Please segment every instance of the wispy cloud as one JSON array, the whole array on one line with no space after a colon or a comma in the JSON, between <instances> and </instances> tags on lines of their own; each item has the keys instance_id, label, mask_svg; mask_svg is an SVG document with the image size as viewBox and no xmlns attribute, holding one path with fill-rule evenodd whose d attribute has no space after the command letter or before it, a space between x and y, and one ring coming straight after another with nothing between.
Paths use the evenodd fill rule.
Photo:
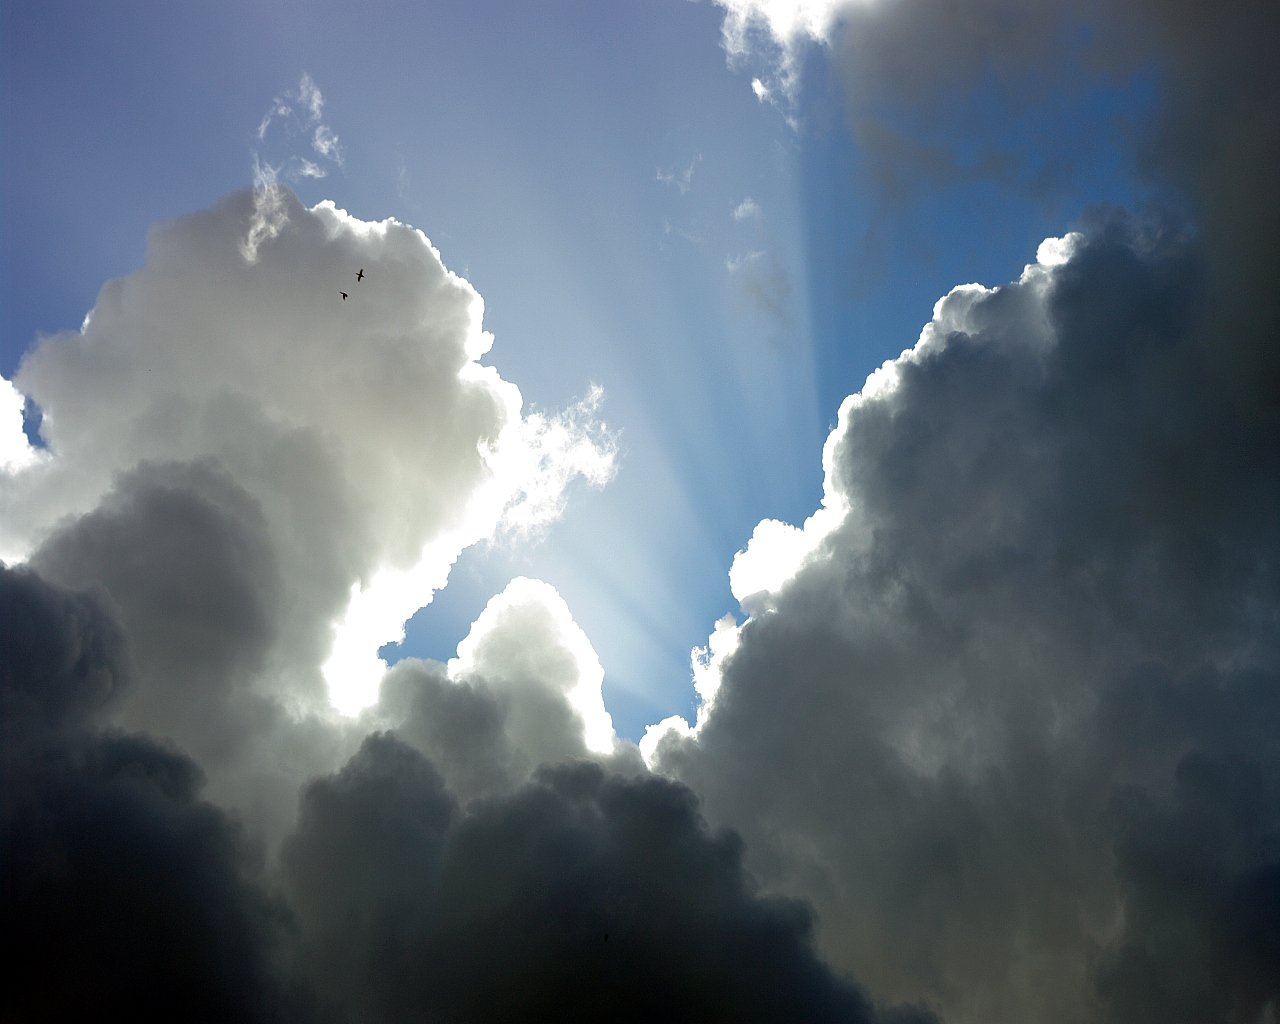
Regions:
<instances>
[{"instance_id":1,"label":"wispy cloud","mask_svg":"<svg viewBox=\"0 0 1280 1024\"><path fill-rule=\"evenodd\" d=\"M341 167L344 161L344 154L338 135L324 120L324 98L319 88L309 74L305 72L301 76L297 88L274 98L270 107L258 126L257 136L260 141L266 142L273 126L278 124L280 133L289 141L300 136L308 138L314 154Z\"/></svg>"},{"instance_id":2,"label":"wispy cloud","mask_svg":"<svg viewBox=\"0 0 1280 1024\"><path fill-rule=\"evenodd\" d=\"M674 187L683 195L690 191L695 171L703 156L699 152L683 170L664 171L659 168L656 173L656 180L665 185Z\"/></svg>"},{"instance_id":3,"label":"wispy cloud","mask_svg":"<svg viewBox=\"0 0 1280 1024\"><path fill-rule=\"evenodd\" d=\"M827 42L846 0L715 0L726 11L722 27L722 44L731 66L752 58L761 60L766 66L763 75L752 80L752 89L759 100L781 106L793 103L798 85L803 47L815 42Z\"/></svg>"},{"instance_id":4,"label":"wispy cloud","mask_svg":"<svg viewBox=\"0 0 1280 1024\"><path fill-rule=\"evenodd\" d=\"M241 242L241 252L247 262L255 263L260 245L277 235L283 223L284 206L279 190L281 181L293 183L326 178L329 172L328 164L343 167L345 156L338 135L324 120L324 97L309 73L303 72L297 87L273 98L256 131L257 140L273 150L267 155L252 151L254 198L254 209L249 228ZM300 138L309 142L310 153L297 151Z\"/></svg>"}]
</instances>

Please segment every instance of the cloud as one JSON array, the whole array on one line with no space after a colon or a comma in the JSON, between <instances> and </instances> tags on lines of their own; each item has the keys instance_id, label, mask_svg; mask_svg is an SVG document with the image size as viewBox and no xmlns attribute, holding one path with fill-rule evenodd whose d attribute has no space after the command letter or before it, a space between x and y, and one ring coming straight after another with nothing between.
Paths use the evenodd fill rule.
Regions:
<instances>
[{"instance_id":1,"label":"cloud","mask_svg":"<svg viewBox=\"0 0 1280 1024\"><path fill-rule=\"evenodd\" d=\"M750 197L746 197L742 202L737 205L733 211L732 216L733 220L739 222L747 220L758 219L761 217L761 207Z\"/></svg>"},{"instance_id":2,"label":"cloud","mask_svg":"<svg viewBox=\"0 0 1280 1024\"><path fill-rule=\"evenodd\" d=\"M463 798L421 752L389 732L371 732L343 767L311 779L272 870L228 815L203 799L200 768L177 749L117 727L112 709L136 681L129 659L133 630L114 620L106 590L98 597L49 584L30 570L0 568L0 702L6 787L0 806L0 851L6 866L4 951L18 974L3 996L7 1015L34 1021L147 1006L181 1019L294 1020L524 1020L583 1015L626 1020L809 1020L930 1024L929 1014L906 1007L878 1012L859 989L827 968L813 950L811 913L796 901L762 896L742 867L742 843L734 833L709 831L686 787L650 776L633 760L623 774L565 754L583 750L580 718L576 741L537 750L557 761ZM509 716L509 739L522 744L567 710L585 671L598 688L598 664L548 586L518 580L486 611L446 677L425 663L399 665L388 677L390 711L396 691L416 702L433 681L441 687L407 735L426 725L461 750L485 739L484 713ZM547 716L546 698L560 699L559 711ZM442 695L461 697L451 716ZM61 984L67 970L85 984ZM455 760L449 774L466 782Z\"/></svg>"},{"instance_id":3,"label":"cloud","mask_svg":"<svg viewBox=\"0 0 1280 1024\"><path fill-rule=\"evenodd\" d=\"M587 763L549 768L508 796L461 806L423 756L389 735L373 735L342 771L312 784L304 795L299 825L282 853L286 886L302 927L310 978L338 1019L399 1020L414 1018L503 1021L570 1017L686 1021L794 1020L869 1021L880 1019L856 989L827 972L809 947L809 916L797 904L758 897L741 869L741 845L733 834L709 834L685 788L654 778L624 778Z\"/></svg>"},{"instance_id":4,"label":"cloud","mask_svg":"<svg viewBox=\"0 0 1280 1024\"><path fill-rule=\"evenodd\" d=\"M660 169L656 171L656 180L662 184L676 188L681 195L686 194L691 190L694 173L702 158L701 154L697 154L683 170L674 170L666 172Z\"/></svg>"},{"instance_id":5,"label":"cloud","mask_svg":"<svg viewBox=\"0 0 1280 1024\"><path fill-rule=\"evenodd\" d=\"M40 1021L99 1014L135 1015L140 1007L174 1018L258 1020L280 1019L292 1003L287 973L276 971L282 914L259 881L260 864L230 818L199 798L200 771L187 757L141 736L96 729L132 678L124 632L97 598L54 587L27 570L0 568L0 699L5 787L0 804L0 853L6 868L0 903L7 922L2 947L11 975L3 997L5 1018Z\"/></svg>"},{"instance_id":6,"label":"cloud","mask_svg":"<svg viewBox=\"0 0 1280 1024\"><path fill-rule=\"evenodd\" d=\"M843 83L849 121L867 186L894 209L918 192L960 181L994 181L1003 187L1039 196L1090 151L1127 150L1136 170L1160 191L1172 186L1192 200L1201 230L1222 241L1216 258L1235 264L1221 286L1255 293L1275 271L1274 249L1264 242L1280 231L1280 206L1271 199L1263 169L1280 161L1280 126L1268 114L1280 92L1280 69L1269 58L1268 42L1280 31L1280 10L1269 4L1237 4L1224 13L1191 1L1126 3L1097 0L1075 6L1039 0L868 2L864 0L716 0L724 9L723 44L732 65L750 61L765 68L750 84L757 97L793 109L806 47L819 44ZM1062 100L1131 81L1136 74L1156 78L1156 113L1116 134L1089 119L1089 131L1071 135L1074 118ZM1076 152L1051 156L1053 138L1069 138ZM1016 136L1038 140L1020 147L1009 144L1010 127Z\"/></svg>"},{"instance_id":7,"label":"cloud","mask_svg":"<svg viewBox=\"0 0 1280 1024\"><path fill-rule=\"evenodd\" d=\"M132 674L126 657L124 633L93 596L60 590L27 569L0 566L0 628L5 656L0 665L0 703L6 750L13 752L31 736L79 726L99 715L117 696Z\"/></svg>"},{"instance_id":8,"label":"cloud","mask_svg":"<svg viewBox=\"0 0 1280 1024\"><path fill-rule=\"evenodd\" d=\"M771 67L768 76L770 84L758 78L752 80L752 87L758 99L765 101L779 97L788 104L794 102L804 47L808 43L825 41L833 30L843 5L842 0L715 0L726 11L722 26L722 44L732 65L764 50Z\"/></svg>"},{"instance_id":9,"label":"cloud","mask_svg":"<svg viewBox=\"0 0 1280 1024\"><path fill-rule=\"evenodd\" d=\"M344 155L338 136L324 120L324 98L314 80L305 72L301 75L297 89L275 97L259 125L256 133L259 141L266 142L269 135L280 134L289 140L301 136L309 140L313 153L340 166L344 163Z\"/></svg>"},{"instance_id":10,"label":"cloud","mask_svg":"<svg viewBox=\"0 0 1280 1024\"><path fill-rule=\"evenodd\" d=\"M24 427L25 398L7 378L0 377L0 473L14 473L34 464L39 458L38 449L31 444Z\"/></svg>"},{"instance_id":11,"label":"cloud","mask_svg":"<svg viewBox=\"0 0 1280 1024\"><path fill-rule=\"evenodd\" d=\"M635 746L616 737L602 697L603 669L592 646L556 590L545 582L519 577L491 599L447 665L410 658L396 664L384 678L376 725L392 729L432 760L445 777L451 790L465 800L505 793L528 781L541 764L590 759L629 775L645 770Z\"/></svg>"},{"instance_id":12,"label":"cloud","mask_svg":"<svg viewBox=\"0 0 1280 1024\"><path fill-rule=\"evenodd\" d=\"M283 223L285 200L281 182L293 183L326 178L329 171L327 164L343 167L345 155L338 136L323 119L324 99L313 79L304 71L296 89L273 99L256 132L259 142L270 145L269 156L263 157L256 151L252 153L255 211L241 246L244 259L255 263L259 246L277 235ZM296 151L296 140L300 137L307 139L312 154L320 159L320 163Z\"/></svg>"},{"instance_id":13,"label":"cloud","mask_svg":"<svg viewBox=\"0 0 1280 1024\"><path fill-rule=\"evenodd\" d=\"M15 384L42 410L47 457L0 482L4 545L64 587L101 587L130 635L139 678L118 712L127 727L171 738L199 759L220 798L251 768L281 777L240 787L248 799L291 800L290 788L343 750L340 727L322 727L331 694L347 710L373 701L384 668L375 653L443 583L460 551L503 530L536 528L559 513L564 488L581 475L598 484L609 477L613 439L597 419L600 391L568 411L523 416L519 389L479 362L493 341L482 328L483 302L469 284L447 270L423 234L394 221L363 223L326 202L308 210L278 185L277 234L263 240L251 265L239 246L259 207L248 192L154 230L143 270L105 285L82 331L44 337L23 359ZM288 759L288 771L272 767L270 751L283 743L306 747Z\"/></svg>"},{"instance_id":14,"label":"cloud","mask_svg":"<svg viewBox=\"0 0 1280 1024\"><path fill-rule=\"evenodd\" d=\"M1159 224L1107 214L1070 238L1048 241L1018 281L997 289L963 285L941 300L917 342L846 401L824 451L825 505L802 531L764 523L734 565L733 586L750 617L722 623L699 662L707 703L697 725L653 730L643 744L648 759L700 795L710 819L745 834L748 866L771 889L810 900L819 912L821 949L880 998L929 1002L948 1020L1257 1020L1280 1007L1274 916L1280 860L1280 649L1273 626L1280 614L1280 457L1270 439L1279 410L1219 368L1253 361L1272 340L1251 332L1223 333L1210 246Z\"/></svg>"}]
</instances>

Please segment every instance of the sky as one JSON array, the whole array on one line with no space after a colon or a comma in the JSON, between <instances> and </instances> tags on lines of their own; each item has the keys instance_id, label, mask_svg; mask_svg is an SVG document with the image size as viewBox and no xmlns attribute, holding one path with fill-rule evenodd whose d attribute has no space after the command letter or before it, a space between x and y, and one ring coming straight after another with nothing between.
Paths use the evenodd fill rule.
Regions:
<instances>
[{"instance_id":1,"label":"sky","mask_svg":"<svg viewBox=\"0 0 1280 1024\"><path fill-rule=\"evenodd\" d=\"M1266 1022L1280 1015L1280 363L1280 213L1269 171L1280 159L1275 12L1256 4L883 0L676 0L482 3L7 3L0 12L0 709L3 713L6 953L21 969L5 1015L43 1021L113 1005L149 1016L292 1020L698 1020Z\"/></svg>"}]
</instances>

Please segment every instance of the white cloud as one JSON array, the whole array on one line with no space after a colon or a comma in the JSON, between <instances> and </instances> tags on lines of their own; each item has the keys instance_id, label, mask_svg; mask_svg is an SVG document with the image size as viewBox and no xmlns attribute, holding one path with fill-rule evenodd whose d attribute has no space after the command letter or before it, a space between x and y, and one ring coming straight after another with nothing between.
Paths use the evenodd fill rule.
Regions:
<instances>
[{"instance_id":1,"label":"white cloud","mask_svg":"<svg viewBox=\"0 0 1280 1024\"><path fill-rule=\"evenodd\" d=\"M842 9L850 0L715 0L726 11L722 27L722 43L731 64L752 57L762 58L771 64L765 81L758 77L752 80L753 93L762 101L772 101L778 94L788 102L794 100L798 82L803 46L814 42L827 43Z\"/></svg>"},{"instance_id":2,"label":"white cloud","mask_svg":"<svg viewBox=\"0 0 1280 1024\"><path fill-rule=\"evenodd\" d=\"M315 127L312 134L312 146L315 152L325 159L331 160L341 165L344 159L338 136L326 125L321 124Z\"/></svg>"},{"instance_id":3,"label":"white cloud","mask_svg":"<svg viewBox=\"0 0 1280 1024\"><path fill-rule=\"evenodd\" d=\"M309 74L305 72L301 76L298 88L295 94L298 101L304 104L308 112L308 120L314 122L320 121L323 114L323 98L319 89Z\"/></svg>"},{"instance_id":4,"label":"white cloud","mask_svg":"<svg viewBox=\"0 0 1280 1024\"><path fill-rule=\"evenodd\" d=\"M750 197L746 197L743 201L736 206L732 215L734 221L742 221L760 218L762 213L760 206Z\"/></svg>"},{"instance_id":5,"label":"white cloud","mask_svg":"<svg viewBox=\"0 0 1280 1024\"><path fill-rule=\"evenodd\" d=\"M245 261L252 264L257 260L259 246L276 236L284 225L285 217L285 206L284 193L278 183L278 168L262 161L254 153L253 158L253 211L244 234L239 243L240 253Z\"/></svg>"},{"instance_id":6,"label":"white cloud","mask_svg":"<svg viewBox=\"0 0 1280 1024\"><path fill-rule=\"evenodd\" d=\"M257 130L257 138L264 144L270 143L269 156L252 153L255 211L241 244L241 250L246 261L253 263L257 258L258 248L276 235L282 222L283 212L279 183L324 179L328 174L327 162L342 168L345 156L338 136L324 120L324 98L310 74L303 72L297 88L273 99ZM296 150L296 139L303 136L309 141L311 152L320 162Z\"/></svg>"},{"instance_id":7,"label":"white cloud","mask_svg":"<svg viewBox=\"0 0 1280 1024\"><path fill-rule=\"evenodd\" d=\"M517 576L500 595L491 599L446 667L452 681L478 679L511 695L516 720L508 723L508 737L534 764L574 756L576 749L563 749L560 742L547 740L555 731L547 725L547 713L536 695L540 692L564 699L579 720L579 740L589 751L610 753L616 741L611 717L605 708L601 689L604 673L596 653L556 589L542 581Z\"/></svg>"},{"instance_id":8,"label":"white cloud","mask_svg":"<svg viewBox=\"0 0 1280 1024\"><path fill-rule=\"evenodd\" d=\"M697 154L683 170L664 171L660 169L656 171L656 180L665 185L675 187L681 195L686 194L690 191L695 171L702 158L701 154Z\"/></svg>"},{"instance_id":9,"label":"white cloud","mask_svg":"<svg viewBox=\"0 0 1280 1024\"><path fill-rule=\"evenodd\" d=\"M564 411L556 414L531 413L520 422L522 441L492 453L498 477L516 482L501 519L503 530L527 537L557 519L563 511L567 486L576 476L597 487L604 486L613 476L617 451L617 438L604 428L597 416L604 397L603 388L593 384L585 397Z\"/></svg>"},{"instance_id":10,"label":"white cloud","mask_svg":"<svg viewBox=\"0 0 1280 1024\"><path fill-rule=\"evenodd\" d=\"M39 458L38 449L32 446L24 431L24 411L25 399L10 380L0 376L0 472L13 473L33 465Z\"/></svg>"},{"instance_id":11,"label":"white cloud","mask_svg":"<svg viewBox=\"0 0 1280 1024\"><path fill-rule=\"evenodd\" d=\"M271 640L257 686L289 703L314 700L325 665L338 699L348 711L373 699L382 669L376 647L401 636L404 619L430 600L463 547L492 536L501 524L531 528L559 514L564 487L578 475L602 483L612 471L611 437L595 420L600 391L569 411L522 417L520 391L478 361L493 342L482 326L483 300L466 281L448 271L423 233L395 221L362 222L326 202L307 210L281 185L271 184L154 230L144 270L106 285L83 330L45 337L23 360L15 382L43 408L50 458L0 482L4 550L35 551L56 522L92 511L119 476L141 465L213 462L261 513L267 548L288 600L267 610ZM253 242L255 262L241 254L246 238Z\"/></svg>"},{"instance_id":12,"label":"white cloud","mask_svg":"<svg viewBox=\"0 0 1280 1024\"><path fill-rule=\"evenodd\" d=\"M338 136L324 120L324 99L320 90L310 75L304 72L301 76L297 88L273 99L271 105L258 126L257 138L264 143L273 126L279 123L279 132L286 140L301 136L307 137L314 152L322 158L341 165L345 159Z\"/></svg>"}]
</instances>

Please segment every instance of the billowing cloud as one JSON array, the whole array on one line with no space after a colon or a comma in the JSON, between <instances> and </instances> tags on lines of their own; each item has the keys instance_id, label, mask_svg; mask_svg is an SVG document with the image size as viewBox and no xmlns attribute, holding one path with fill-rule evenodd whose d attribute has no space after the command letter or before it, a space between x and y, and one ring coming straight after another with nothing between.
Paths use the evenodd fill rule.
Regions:
<instances>
[{"instance_id":1,"label":"billowing cloud","mask_svg":"<svg viewBox=\"0 0 1280 1024\"><path fill-rule=\"evenodd\" d=\"M24 397L7 378L0 377L0 473L14 473L32 464L38 459L38 451L30 442L24 428Z\"/></svg>"},{"instance_id":2,"label":"billowing cloud","mask_svg":"<svg viewBox=\"0 0 1280 1024\"><path fill-rule=\"evenodd\" d=\"M52 1021L96 1015L133 1016L140 1010L181 1019L280 1020L292 1002L288 973L277 959L284 917L261 883L261 862L230 818L199 798L201 772L187 757L142 736L96 730L132 679L125 634L99 599L54 587L27 570L0 567L0 700L4 785L0 800L0 855L6 867L0 902L7 925L2 942L11 975L2 996L5 1019Z\"/></svg>"},{"instance_id":3,"label":"billowing cloud","mask_svg":"<svg viewBox=\"0 0 1280 1024\"><path fill-rule=\"evenodd\" d=\"M103 727L135 681L127 634L102 598L53 586L28 569L0 568L0 707L3 711L5 790L0 806L0 848L5 864L6 957L19 974L5 990L6 1015L26 1020L57 1020L92 1012L126 1013L142 1005L178 1018L297 1021L438 1019L515 1021L584 1016L626 1020L868 1022L930 1024L931 1015L905 1006L878 1013L862 991L824 965L813 949L811 912L793 900L761 896L743 868L740 838L707 829L689 789L645 774L637 760L623 774L569 755L584 751L580 714L567 703L593 660L549 587L518 581L485 613L446 679L430 667L398 666L387 681L416 701L432 681L463 699L458 717L437 702L420 722L462 746L486 741L483 723L466 713L466 700L511 719L510 739L524 745L557 715L538 700L557 695L580 729L539 752L558 762L481 789L484 799L462 798L422 752L390 733L372 732L343 767L309 782L273 871L225 813L201 798L201 770L183 754L146 736Z\"/></svg>"},{"instance_id":4,"label":"billowing cloud","mask_svg":"<svg viewBox=\"0 0 1280 1024\"><path fill-rule=\"evenodd\" d=\"M859 991L831 974L811 952L808 913L798 904L759 897L742 871L740 843L733 834L708 832L687 789L656 778L624 778L587 763L547 769L509 796L460 806L427 759L389 735L373 735L342 771L312 784L304 795L298 829L283 848L284 878L302 928L308 976L337 1019L384 1021L419 1019L509 1021L560 1018L695 1021L928 1021L927 1016L906 1011L879 1018Z\"/></svg>"},{"instance_id":5,"label":"billowing cloud","mask_svg":"<svg viewBox=\"0 0 1280 1024\"><path fill-rule=\"evenodd\" d=\"M210 772L213 792L289 803L298 783L342 754L342 740L322 726L330 697L350 711L374 700L384 667L375 654L438 589L461 550L502 530L534 530L559 514L566 486L579 477L602 483L612 470L613 442L598 420L599 390L568 411L523 417L519 390L479 361L493 342L482 326L483 301L465 281L449 272L422 233L393 221L362 223L327 202L308 210L278 185L279 233L263 241L252 264L239 251L256 202L247 192L154 231L145 269L104 287L82 330L45 337L24 358L14 384L42 410L43 458L0 481L5 551L18 552L50 580L78 589L101 587L130 637L139 679L117 712L123 725L175 740ZM286 760L277 757L281 744L297 748Z\"/></svg>"},{"instance_id":6,"label":"billowing cloud","mask_svg":"<svg viewBox=\"0 0 1280 1024\"><path fill-rule=\"evenodd\" d=\"M529 779L540 764L596 758L623 772L643 770L635 747L617 739L602 697L603 670L591 645L555 589L541 581L518 577L487 605L447 666L408 658L394 666L383 681L380 723L395 729L436 763L454 791L467 799L507 791Z\"/></svg>"},{"instance_id":7,"label":"billowing cloud","mask_svg":"<svg viewBox=\"0 0 1280 1024\"><path fill-rule=\"evenodd\" d=\"M479 361L489 350L479 297L413 228L356 220L327 202L305 210L264 160L255 191L154 230L144 270L106 286L81 330L40 340L1 397L0 550L27 563L0 571L0 706L6 788L0 799L9 1018L55 1019L155 1005L170 1018L325 1020L617 1018L972 1022L992 1020L1257 1023L1280 1013L1280 600L1276 208L1265 173L1276 162L1275 61L1257 62L1275 15L1137 3L1131 15L1170 70L1163 129L1147 148L1158 175L1190 196L1196 230L1106 214L1043 246L1019 280L998 289L963 284L941 300L917 342L846 401L823 453L824 501L801 527L765 520L734 561L729 581L746 621L726 615L691 662L701 713L652 729L638 749L612 736L598 657L551 586L522 578L494 597L448 664L408 659L385 674L375 652L443 584L460 550L495 533L523 536L557 514L571 479L605 480L614 458L595 389L568 411L525 415L517 388ZM800 46L824 41L863 100L914 103L927 121L947 88L1035 69L1061 25L1060 5L780 4L725 3L744 40L760 31L784 46L782 73L753 82L762 99L790 96ZM307 78L263 119L263 138L296 115L307 127L295 173L313 176L341 154ZM855 126L864 142L947 173L987 172L889 132L872 117ZM18 440L27 399L43 411L41 451ZM381 697L353 720L329 715L328 690L349 709ZM744 278L766 258L752 254L728 269ZM1131 66L1123 45L1092 55ZM690 186L697 160L666 183Z\"/></svg>"},{"instance_id":8,"label":"billowing cloud","mask_svg":"<svg viewBox=\"0 0 1280 1024\"><path fill-rule=\"evenodd\" d=\"M699 793L712 820L744 831L750 866L774 889L811 900L819 910L823 950L881 998L925 1000L949 1020L1258 1020L1280 1008L1275 920L1280 908L1280 643L1280 452L1275 445L1276 393L1263 404L1219 367L1254 362L1271 337L1223 333L1205 296L1214 265L1202 241L1112 215L1067 238L1048 242L1018 281L997 289L963 285L941 300L915 346L881 368L844 404L824 454L827 500L803 531L764 523L734 566L734 586L750 618L721 625L701 666L712 700L694 731L683 723L645 738L648 757Z\"/></svg>"}]
</instances>

